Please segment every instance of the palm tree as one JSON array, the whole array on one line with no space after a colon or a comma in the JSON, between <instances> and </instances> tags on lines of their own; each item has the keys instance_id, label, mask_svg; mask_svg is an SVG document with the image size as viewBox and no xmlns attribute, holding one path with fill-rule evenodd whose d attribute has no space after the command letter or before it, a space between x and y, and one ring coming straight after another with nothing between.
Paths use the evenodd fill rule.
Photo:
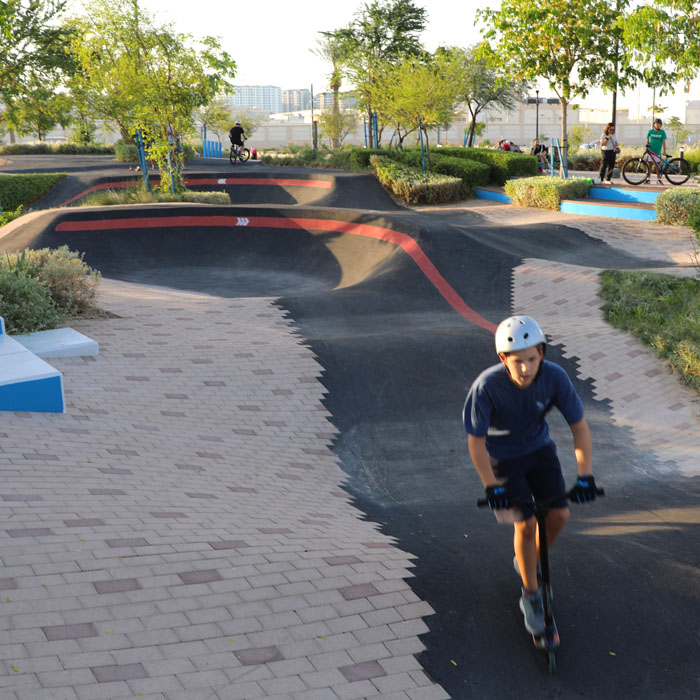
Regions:
<instances>
[{"instance_id":1,"label":"palm tree","mask_svg":"<svg viewBox=\"0 0 700 700\"><path fill-rule=\"evenodd\" d=\"M321 32L323 38L317 40L318 48L311 51L332 66L332 70L329 76L329 82L328 86L333 93L332 104L333 123L338 123L340 110L339 99L339 93L342 82L342 70L345 59L345 55L343 43L340 38L335 32ZM339 148L340 144L340 139L334 135L331 140L333 150ZM311 98L313 101L313 94Z\"/></svg>"}]
</instances>

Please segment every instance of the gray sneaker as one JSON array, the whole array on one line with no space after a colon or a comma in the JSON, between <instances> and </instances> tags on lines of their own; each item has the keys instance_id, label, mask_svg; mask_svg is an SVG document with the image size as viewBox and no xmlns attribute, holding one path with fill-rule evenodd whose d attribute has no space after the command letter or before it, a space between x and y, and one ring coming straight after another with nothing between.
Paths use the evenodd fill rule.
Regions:
<instances>
[{"instance_id":1,"label":"gray sneaker","mask_svg":"<svg viewBox=\"0 0 700 700\"><path fill-rule=\"evenodd\" d=\"M520 608L524 616L524 621L526 629L534 636L538 637L544 635L545 626L542 596L539 591L534 595L530 595L523 589L520 601Z\"/></svg>"},{"instance_id":2,"label":"gray sneaker","mask_svg":"<svg viewBox=\"0 0 700 700\"><path fill-rule=\"evenodd\" d=\"M537 578L538 586L541 592L543 590L542 585L542 575L540 563L538 561L537 566ZM516 573L522 579L516 555L513 559L513 566ZM550 599L553 600L554 599L553 590L550 584L549 589Z\"/></svg>"}]
</instances>

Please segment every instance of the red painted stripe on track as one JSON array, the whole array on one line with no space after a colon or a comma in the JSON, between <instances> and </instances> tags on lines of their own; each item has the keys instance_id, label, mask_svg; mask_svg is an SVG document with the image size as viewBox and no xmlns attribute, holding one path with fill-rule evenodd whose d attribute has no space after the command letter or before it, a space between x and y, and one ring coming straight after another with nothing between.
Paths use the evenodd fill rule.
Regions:
<instances>
[{"instance_id":1,"label":"red painted stripe on track","mask_svg":"<svg viewBox=\"0 0 700 700\"><path fill-rule=\"evenodd\" d=\"M117 220L68 221L59 223L55 230L62 231L113 230L122 229L185 227L205 226L210 227L234 227L247 226L259 228L295 229L329 231L358 235L388 242L398 246L407 253L450 306L468 321L491 332L495 332L497 326L470 308L441 274L413 238L407 235L393 230L372 225L321 219L302 218L217 216L204 217L199 216L174 216L125 219Z\"/></svg>"}]
</instances>

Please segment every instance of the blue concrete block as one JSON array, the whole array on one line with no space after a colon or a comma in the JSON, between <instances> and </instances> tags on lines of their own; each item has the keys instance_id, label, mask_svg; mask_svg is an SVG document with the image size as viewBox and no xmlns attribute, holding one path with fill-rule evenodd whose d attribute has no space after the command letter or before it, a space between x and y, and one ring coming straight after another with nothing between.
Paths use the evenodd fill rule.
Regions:
<instances>
[{"instance_id":1,"label":"blue concrete block","mask_svg":"<svg viewBox=\"0 0 700 700\"><path fill-rule=\"evenodd\" d=\"M476 198L497 201L504 203L510 203L511 201L509 197L503 192L489 190L477 188L475 190Z\"/></svg>"},{"instance_id":2,"label":"blue concrete block","mask_svg":"<svg viewBox=\"0 0 700 700\"><path fill-rule=\"evenodd\" d=\"M65 412L65 405L61 375L37 380L8 384L0 386L0 410L7 411L24 411L61 413Z\"/></svg>"},{"instance_id":3,"label":"blue concrete block","mask_svg":"<svg viewBox=\"0 0 700 700\"><path fill-rule=\"evenodd\" d=\"M655 209L638 208L628 207L621 207L590 204L582 200L580 201L562 201L560 210L564 213L627 219L645 221L656 221L656 213Z\"/></svg>"},{"instance_id":4,"label":"blue concrete block","mask_svg":"<svg viewBox=\"0 0 700 700\"><path fill-rule=\"evenodd\" d=\"M590 186L588 196L593 199L610 200L628 202L632 203L635 202L654 204L658 198L659 192L640 190L633 190L625 188L606 188Z\"/></svg>"}]
</instances>

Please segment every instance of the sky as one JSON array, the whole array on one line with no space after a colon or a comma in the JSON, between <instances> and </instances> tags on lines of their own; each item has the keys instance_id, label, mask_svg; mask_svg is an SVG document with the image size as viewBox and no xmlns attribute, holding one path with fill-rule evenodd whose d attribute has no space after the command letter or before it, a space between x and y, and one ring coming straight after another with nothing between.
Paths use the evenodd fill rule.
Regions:
<instances>
[{"instance_id":1,"label":"sky","mask_svg":"<svg viewBox=\"0 0 700 700\"><path fill-rule=\"evenodd\" d=\"M327 89L329 69L322 59L313 54L320 32L342 28L350 23L355 13L365 4L363 0L269 0L226 2L216 0L140 0L140 6L149 11L164 23L173 23L178 30L197 37L220 36L223 48L229 52L239 67L233 83L244 85L275 85L285 89L309 88L313 83L315 93ZM476 8L500 7L500 0L414 0L414 4L427 10L428 27L421 35L421 42L431 52L441 45L469 46L481 40L479 30L474 27Z\"/></svg>"}]
</instances>

